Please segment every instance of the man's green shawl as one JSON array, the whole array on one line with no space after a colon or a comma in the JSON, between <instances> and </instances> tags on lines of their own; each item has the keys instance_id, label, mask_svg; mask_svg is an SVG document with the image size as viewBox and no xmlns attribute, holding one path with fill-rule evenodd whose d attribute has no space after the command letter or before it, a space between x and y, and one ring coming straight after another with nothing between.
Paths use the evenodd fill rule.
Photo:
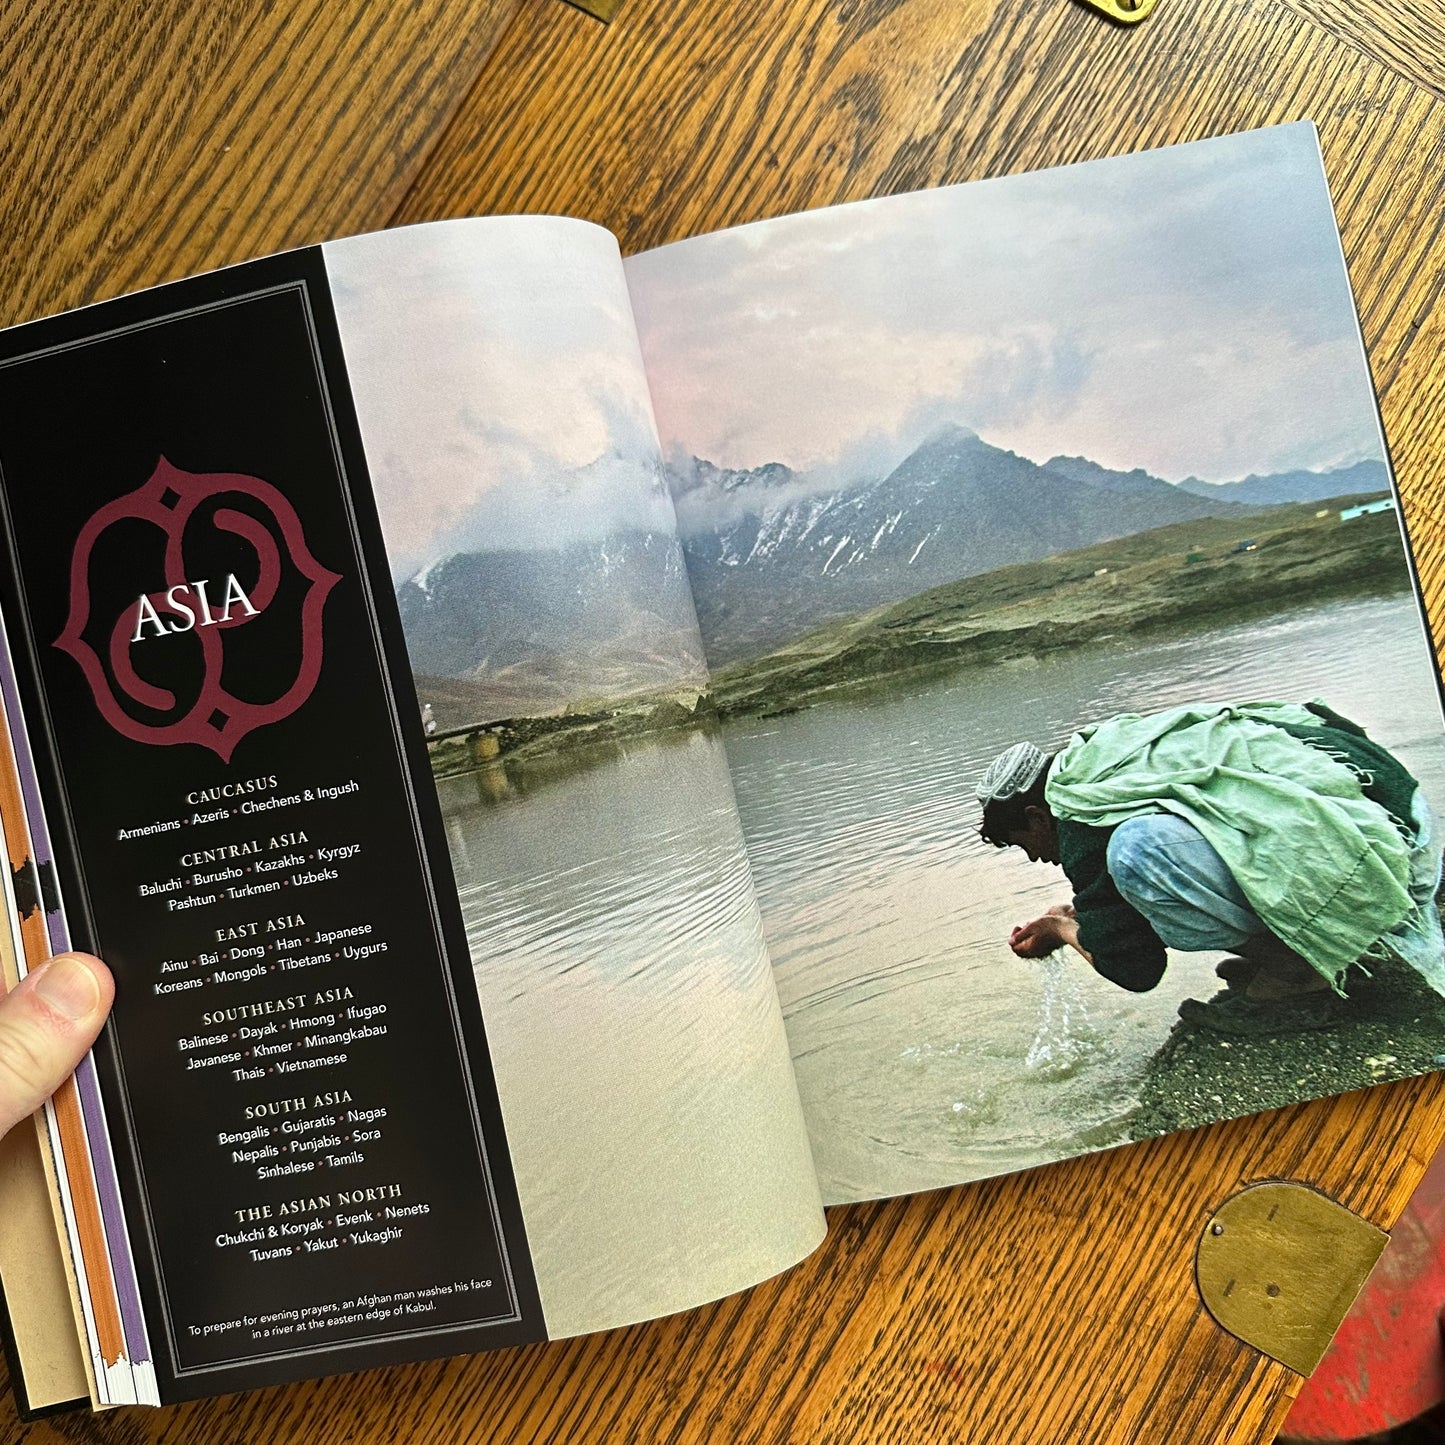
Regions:
<instances>
[{"instance_id":1,"label":"man's green shawl","mask_svg":"<svg viewBox=\"0 0 1445 1445\"><path fill-rule=\"evenodd\" d=\"M1138 816L1166 810L1190 822L1219 853L1256 913L1273 932L1335 985L1351 963L1375 951L1382 937L1416 914L1409 890L1411 844L1396 821L1362 793L1361 782L1351 766L1271 724L1318 727L1320 719L1298 703L1264 703L1184 707L1146 716L1122 715L1077 733L1052 765L1045 792L1046 801L1057 817L1096 827L1111 827Z\"/></svg>"}]
</instances>

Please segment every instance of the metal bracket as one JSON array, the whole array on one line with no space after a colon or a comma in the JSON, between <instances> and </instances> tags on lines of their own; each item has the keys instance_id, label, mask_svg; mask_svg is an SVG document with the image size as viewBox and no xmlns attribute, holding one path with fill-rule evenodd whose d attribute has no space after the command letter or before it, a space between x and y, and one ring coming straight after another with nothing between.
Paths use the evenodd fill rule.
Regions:
<instances>
[{"instance_id":1,"label":"metal bracket","mask_svg":"<svg viewBox=\"0 0 1445 1445\"><path fill-rule=\"evenodd\" d=\"M1084 0L1084 2L1117 22L1127 25L1134 25L1148 17L1155 7L1157 0Z\"/></svg>"},{"instance_id":2,"label":"metal bracket","mask_svg":"<svg viewBox=\"0 0 1445 1445\"><path fill-rule=\"evenodd\" d=\"M1207 1223L1196 1251L1196 1280L1205 1306L1222 1329L1306 1377L1313 1372L1388 1241L1388 1235L1319 1192L1298 1183L1272 1182L1248 1186L1224 1202Z\"/></svg>"}]
</instances>

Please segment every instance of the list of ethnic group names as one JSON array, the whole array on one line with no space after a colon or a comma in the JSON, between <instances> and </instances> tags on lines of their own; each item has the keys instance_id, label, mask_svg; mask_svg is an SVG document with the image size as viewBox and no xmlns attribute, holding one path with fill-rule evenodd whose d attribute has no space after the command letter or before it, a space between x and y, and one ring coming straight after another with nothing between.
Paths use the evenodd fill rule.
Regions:
<instances>
[{"instance_id":1,"label":"list of ethnic group names","mask_svg":"<svg viewBox=\"0 0 1445 1445\"><path fill-rule=\"evenodd\" d=\"M375 896L372 861L385 845L366 835L367 810L358 779L286 781L273 774L189 790L173 814L118 828L118 853L150 867L135 889L168 923L183 918L186 948L153 959L149 992L173 1002L175 1087L199 1072L233 1087L225 1092L233 1102L196 1143L228 1164L235 1181L234 1204L213 1243L259 1265L297 1255L355 1247L386 1248L423 1224L432 1206L394 1167L384 1146L394 1107L383 1058L398 979L386 962L406 942L389 937L366 903ZM250 1187L284 1181L288 1191ZM178 937L173 926L155 933Z\"/></svg>"}]
</instances>

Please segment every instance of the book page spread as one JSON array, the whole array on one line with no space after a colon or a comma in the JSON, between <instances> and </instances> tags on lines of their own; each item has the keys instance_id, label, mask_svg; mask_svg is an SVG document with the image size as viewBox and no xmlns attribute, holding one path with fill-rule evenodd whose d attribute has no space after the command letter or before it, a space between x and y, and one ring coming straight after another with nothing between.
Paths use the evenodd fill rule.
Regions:
<instances>
[{"instance_id":1,"label":"book page spread","mask_svg":"<svg viewBox=\"0 0 1445 1445\"><path fill-rule=\"evenodd\" d=\"M629 258L597 226L544 216L445 222L326 243L0 333L0 599L6 643L7 978L69 945L104 955L119 979L112 1022L42 1134L65 1236L20 1356L76 1301L86 1348L41 1394L88 1370L98 1401L177 1398L619 1326L737 1292L801 1260L823 1235L822 1205L945 1186L1445 1066L1445 943L1438 914L1445 762L1440 693L1314 131L1306 124L766 221ZM29 1154L16 1199L42 1199Z\"/></svg>"}]
</instances>

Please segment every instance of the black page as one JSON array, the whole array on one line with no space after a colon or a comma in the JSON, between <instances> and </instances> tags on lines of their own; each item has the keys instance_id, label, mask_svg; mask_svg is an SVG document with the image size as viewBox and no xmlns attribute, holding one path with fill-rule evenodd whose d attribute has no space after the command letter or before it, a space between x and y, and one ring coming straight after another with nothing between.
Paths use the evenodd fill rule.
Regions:
<instances>
[{"instance_id":1,"label":"black page","mask_svg":"<svg viewBox=\"0 0 1445 1445\"><path fill-rule=\"evenodd\" d=\"M310 248L18 328L0 337L0 455L6 534L4 606L75 939L111 963L119 993L98 1057L162 1399L170 1400L545 1337L469 960L320 252Z\"/></svg>"}]
</instances>

